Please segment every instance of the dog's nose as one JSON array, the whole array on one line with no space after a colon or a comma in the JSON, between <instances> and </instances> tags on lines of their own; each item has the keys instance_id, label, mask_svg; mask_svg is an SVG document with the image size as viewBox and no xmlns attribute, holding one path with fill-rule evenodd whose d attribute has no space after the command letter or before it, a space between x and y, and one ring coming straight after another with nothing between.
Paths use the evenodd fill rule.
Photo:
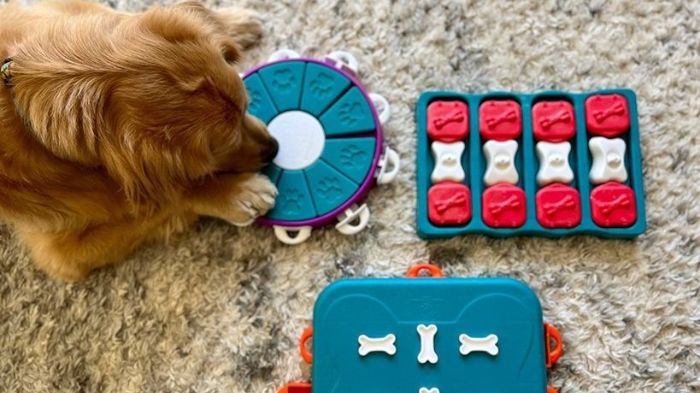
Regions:
<instances>
[{"instance_id":1,"label":"dog's nose","mask_svg":"<svg viewBox=\"0 0 700 393\"><path fill-rule=\"evenodd\" d=\"M269 147L265 156L265 160L268 162L272 162L278 153L279 151L279 145L278 141L274 138L272 138L271 141L270 147Z\"/></svg>"}]
</instances>

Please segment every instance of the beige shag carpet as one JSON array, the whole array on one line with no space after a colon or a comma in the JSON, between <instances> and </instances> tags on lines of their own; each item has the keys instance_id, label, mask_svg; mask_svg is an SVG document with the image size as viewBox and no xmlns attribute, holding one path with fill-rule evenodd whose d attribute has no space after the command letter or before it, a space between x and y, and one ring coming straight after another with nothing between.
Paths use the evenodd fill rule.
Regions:
<instances>
[{"instance_id":1,"label":"beige shag carpet","mask_svg":"<svg viewBox=\"0 0 700 393\"><path fill-rule=\"evenodd\" d=\"M700 392L700 383L700 149L698 129L700 114L700 3L696 1L500 1L264 0L239 2L263 13L268 33L261 48L252 51L244 66L251 66L281 46L320 56L340 47L354 52L361 61L361 75L371 90L384 94L393 105L394 115L386 130L386 140L402 154L405 164L396 184L372 190L368 201L374 213L370 228L358 236L346 237L331 229L317 231L311 241L294 248L277 243L268 227L238 229L216 221L204 221L176 244L147 247L119 266L99 272L85 283L69 285L52 281L36 270L6 227L0 230L0 392L273 392L286 381L308 378L309 368L302 366L296 351L297 336L310 319L315 296L331 281L346 276L400 276L411 262L432 259L454 276L512 275L529 283L542 298L546 318L558 324L565 337L566 354L550 375L562 393L626 392ZM426 243L415 235L415 147L414 104L421 90L441 88L475 91L502 89L525 91L554 88L581 90L627 86L638 92L649 230L636 241L615 241L584 237L555 240L524 238L499 240L476 235ZM136 11L148 7L148 0L115 0L114 8ZM212 6L235 5L211 0Z\"/></svg>"}]
</instances>

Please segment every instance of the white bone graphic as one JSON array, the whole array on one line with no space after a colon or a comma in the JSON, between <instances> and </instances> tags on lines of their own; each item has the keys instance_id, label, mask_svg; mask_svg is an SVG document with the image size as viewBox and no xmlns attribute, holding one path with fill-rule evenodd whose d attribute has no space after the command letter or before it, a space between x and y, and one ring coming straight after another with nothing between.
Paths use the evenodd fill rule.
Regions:
<instances>
[{"instance_id":1,"label":"white bone graphic","mask_svg":"<svg viewBox=\"0 0 700 393\"><path fill-rule=\"evenodd\" d=\"M540 167L537 176L537 183L541 186L554 182L569 183L573 180L574 175L569 163L568 157L571 150L571 146L569 142L556 143L542 142L538 142L536 146Z\"/></svg>"},{"instance_id":2,"label":"white bone graphic","mask_svg":"<svg viewBox=\"0 0 700 393\"><path fill-rule=\"evenodd\" d=\"M518 182L519 176L514 163L516 152L518 148L518 144L515 140L499 141L490 140L483 145L483 149L487 162L487 168L484 177L485 184L489 186L502 182L513 184Z\"/></svg>"},{"instance_id":3,"label":"white bone graphic","mask_svg":"<svg viewBox=\"0 0 700 393\"><path fill-rule=\"evenodd\" d=\"M493 356L497 355L499 350L497 346L498 338L495 334L491 334L483 338L473 338L465 334L463 334L458 338L461 343L460 349L460 353L465 356L473 352L485 352Z\"/></svg>"},{"instance_id":4,"label":"white bone graphic","mask_svg":"<svg viewBox=\"0 0 700 393\"><path fill-rule=\"evenodd\" d=\"M417 331L420 337L421 349L417 359L419 363L423 364L427 363L436 364L438 361L438 356L434 349L434 340L438 330L436 325L432 324L427 326L422 324L417 326Z\"/></svg>"},{"instance_id":5,"label":"white bone graphic","mask_svg":"<svg viewBox=\"0 0 700 393\"><path fill-rule=\"evenodd\" d=\"M428 388L423 387L419 389L419 393L440 393L440 390L437 388L432 388L428 389Z\"/></svg>"},{"instance_id":6,"label":"white bone graphic","mask_svg":"<svg viewBox=\"0 0 700 393\"><path fill-rule=\"evenodd\" d=\"M374 352L382 352L391 356L396 353L396 349L395 345L396 337L392 334L388 334L387 336L380 338L371 338L365 335L360 335L358 339L360 346L358 351L359 355L363 357Z\"/></svg>"},{"instance_id":7,"label":"white bone graphic","mask_svg":"<svg viewBox=\"0 0 700 393\"><path fill-rule=\"evenodd\" d=\"M432 182L436 183L448 180L459 182L463 181L465 177L465 172L461 165L461 157L465 147L464 142L445 143L439 142L432 142L431 147L435 163L435 167L432 173L431 178Z\"/></svg>"},{"instance_id":8,"label":"white bone graphic","mask_svg":"<svg viewBox=\"0 0 700 393\"><path fill-rule=\"evenodd\" d=\"M589 148L593 157L593 163L589 175L590 181L595 184L600 184L610 181L626 182L627 178L627 173L624 162L626 146L625 141L619 138L611 139L602 137L594 137L589 140Z\"/></svg>"}]
</instances>

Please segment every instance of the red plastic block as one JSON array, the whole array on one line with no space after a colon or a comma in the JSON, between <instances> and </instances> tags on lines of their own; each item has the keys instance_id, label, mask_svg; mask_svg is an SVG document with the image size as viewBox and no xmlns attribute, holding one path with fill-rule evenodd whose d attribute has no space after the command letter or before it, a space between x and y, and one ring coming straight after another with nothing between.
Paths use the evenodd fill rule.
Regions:
<instances>
[{"instance_id":1,"label":"red plastic block","mask_svg":"<svg viewBox=\"0 0 700 393\"><path fill-rule=\"evenodd\" d=\"M586 123L587 129L591 134L598 135L610 138L616 137L628 131L630 127L630 115L627 101L624 96L617 94L609 94L605 95L594 95L588 98L585 103Z\"/></svg>"},{"instance_id":2,"label":"red plastic block","mask_svg":"<svg viewBox=\"0 0 700 393\"><path fill-rule=\"evenodd\" d=\"M575 133L575 116L572 104L567 101L559 100L561 101L541 101L534 105L532 110L533 124L533 132L536 139L542 141L555 142L564 142L574 137Z\"/></svg>"},{"instance_id":3,"label":"red plastic block","mask_svg":"<svg viewBox=\"0 0 700 393\"><path fill-rule=\"evenodd\" d=\"M511 100L491 100L483 102L479 109L479 113L480 133L485 139L502 141L519 138L522 132L522 119L521 108L518 102Z\"/></svg>"},{"instance_id":4,"label":"red plastic block","mask_svg":"<svg viewBox=\"0 0 700 393\"><path fill-rule=\"evenodd\" d=\"M537 192L536 196L537 218L539 223L546 228L571 228L581 223L581 205L579 192L575 188L562 184L555 183L542 188Z\"/></svg>"},{"instance_id":5,"label":"red plastic block","mask_svg":"<svg viewBox=\"0 0 700 393\"><path fill-rule=\"evenodd\" d=\"M525 223L526 217L526 197L524 192L520 187L505 183L500 183L486 189L482 196L482 214L484 222L491 227L513 228L521 226Z\"/></svg>"},{"instance_id":6,"label":"red plastic block","mask_svg":"<svg viewBox=\"0 0 700 393\"><path fill-rule=\"evenodd\" d=\"M466 139L469 129L469 117L467 104L461 101L434 101L428 107L428 125L427 130L428 134L431 139L448 143Z\"/></svg>"},{"instance_id":7,"label":"red plastic block","mask_svg":"<svg viewBox=\"0 0 700 393\"><path fill-rule=\"evenodd\" d=\"M428 199L429 219L433 224L441 226L462 225L470 221L472 216L471 193L468 187L464 184L452 182L445 182L434 185L428 190Z\"/></svg>"},{"instance_id":8,"label":"red plastic block","mask_svg":"<svg viewBox=\"0 0 700 393\"><path fill-rule=\"evenodd\" d=\"M594 222L601 227L627 227L633 225L637 218L634 191L628 186L620 183L610 182L597 187L592 191L590 196L592 217Z\"/></svg>"}]
</instances>

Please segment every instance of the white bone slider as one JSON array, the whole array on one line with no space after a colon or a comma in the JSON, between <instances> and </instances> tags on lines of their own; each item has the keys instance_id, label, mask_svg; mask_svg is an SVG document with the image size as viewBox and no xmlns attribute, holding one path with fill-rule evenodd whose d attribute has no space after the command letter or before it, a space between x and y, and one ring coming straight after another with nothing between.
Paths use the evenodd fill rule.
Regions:
<instances>
[{"instance_id":1,"label":"white bone slider","mask_svg":"<svg viewBox=\"0 0 700 393\"><path fill-rule=\"evenodd\" d=\"M491 334L483 338L474 338L462 333L459 338L461 344L460 349L460 353L465 356L473 352L485 352L493 356L497 355L499 350L497 346L498 338L495 334Z\"/></svg>"},{"instance_id":2,"label":"white bone slider","mask_svg":"<svg viewBox=\"0 0 700 393\"><path fill-rule=\"evenodd\" d=\"M590 181L595 184L601 184L610 181L625 182L628 177L624 162L626 147L625 141L619 138L611 139L600 137L594 137L589 140L589 148L593 157L593 161L589 175Z\"/></svg>"},{"instance_id":3,"label":"white bone slider","mask_svg":"<svg viewBox=\"0 0 700 393\"><path fill-rule=\"evenodd\" d=\"M382 352L391 356L396 353L396 349L395 345L396 337L392 334L388 334L387 336L379 338L371 338L365 335L360 335L358 339L360 346L358 351L359 355L363 357L375 352Z\"/></svg>"},{"instance_id":4,"label":"white bone slider","mask_svg":"<svg viewBox=\"0 0 700 393\"><path fill-rule=\"evenodd\" d=\"M541 186L555 182L570 183L574 177L573 171L569 165L568 157L571 150L571 144L567 142L558 143L538 142L536 146L537 153L540 166L537 176L537 183Z\"/></svg>"},{"instance_id":5,"label":"white bone slider","mask_svg":"<svg viewBox=\"0 0 700 393\"><path fill-rule=\"evenodd\" d=\"M512 184L516 184L519 180L519 176L514 164L516 151L517 153L518 144L515 140L501 141L490 140L483 145L483 151L487 161L487 168L484 175L484 183L489 186L503 182Z\"/></svg>"},{"instance_id":6,"label":"white bone slider","mask_svg":"<svg viewBox=\"0 0 700 393\"><path fill-rule=\"evenodd\" d=\"M440 390L437 388L427 388L423 387L419 389L419 393L440 393Z\"/></svg>"},{"instance_id":7,"label":"white bone slider","mask_svg":"<svg viewBox=\"0 0 700 393\"><path fill-rule=\"evenodd\" d=\"M423 364L427 363L436 364L438 361L438 356L434 349L434 340L438 330L436 325L432 324L427 326L422 324L417 326L417 331L420 337L421 348L417 359L419 363Z\"/></svg>"},{"instance_id":8,"label":"white bone slider","mask_svg":"<svg viewBox=\"0 0 700 393\"><path fill-rule=\"evenodd\" d=\"M459 182L463 181L466 176L461 164L461 159L465 146L464 142L445 143L441 142L434 142L430 145L434 157L435 167L432 173L431 178L432 182L436 183L448 180Z\"/></svg>"}]
</instances>

